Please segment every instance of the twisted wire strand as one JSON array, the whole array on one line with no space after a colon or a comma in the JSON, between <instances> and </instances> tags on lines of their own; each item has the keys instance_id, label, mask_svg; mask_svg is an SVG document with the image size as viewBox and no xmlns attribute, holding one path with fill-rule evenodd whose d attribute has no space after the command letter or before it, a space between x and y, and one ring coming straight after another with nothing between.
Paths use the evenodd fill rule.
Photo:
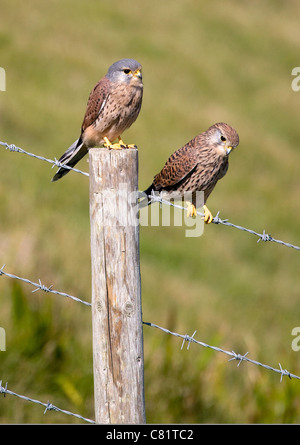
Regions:
<instances>
[{"instance_id":1,"label":"twisted wire strand","mask_svg":"<svg viewBox=\"0 0 300 445\"><path fill-rule=\"evenodd\" d=\"M5 142L0 141L0 145L11 152L18 152L24 154L33 158L37 159L53 164L53 168L55 166L70 170L72 170L77 173L79 173L83 175L88 177L90 175L89 174L73 167L68 166L61 162L55 158L54 160L50 159L28 152L21 148L16 146L13 144L9 144Z\"/></svg>"},{"instance_id":2,"label":"twisted wire strand","mask_svg":"<svg viewBox=\"0 0 300 445\"><path fill-rule=\"evenodd\" d=\"M272 242L276 243L292 248L296 250L300 250L299 246L277 239L273 238L269 233L268 235L264 229L263 233L259 233L251 229L246 228L242 226L232 223L227 219L221 219L219 216L220 212L217 212L216 216L213 219L212 223L219 224L234 228L248 233L256 236L259 238L257 242L263 241L264 242ZM152 202L156 202L170 206L179 209L186 211L187 209L183 206L179 205L167 200L162 198L159 194L152 194L147 196ZM205 215L197 210L197 215L202 217Z\"/></svg>"},{"instance_id":3,"label":"twisted wire strand","mask_svg":"<svg viewBox=\"0 0 300 445\"><path fill-rule=\"evenodd\" d=\"M0 381L0 393L4 394L4 398L7 395L11 395L19 398L20 399L40 405L44 407L45 407L44 413L45 415L47 411L56 411L67 415L72 416L85 421L86 422L93 424L96 422L92 420L84 417L80 415L60 408L56 406L49 402L45 403L35 399L33 399L27 396L21 395L8 389L7 386L7 382L3 388L2 383L2 381Z\"/></svg>"},{"instance_id":4,"label":"twisted wire strand","mask_svg":"<svg viewBox=\"0 0 300 445\"><path fill-rule=\"evenodd\" d=\"M185 335L170 331L170 330L149 322L143 322L143 324L148 326L156 328L166 333L176 337L182 338L183 340L181 347L182 350L184 345L187 341L188 344L187 349L189 349L191 343L194 343L203 347L211 349L217 352L220 352L230 357L229 361L235 360L239 361L237 365L239 367L242 361L245 361L261 367L274 372L280 374L280 383L284 377L282 376L287 376L291 379L296 379L300 380L300 377L296 375L291 373L285 369L282 368L279 362L279 368L275 368L271 366L249 358L248 355L248 351L244 354L240 354L233 351L228 351L215 346L210 345L201 341L199 341L194 338L196 331L190 336L186 334Z\"/></svg>"},{"instance_id":5,"label":"twisted wire strand","mask_svg":"<svg viewBox=\"0 0 300 445\"><path fill-rule=\"evenodd\" d=\"M33 292L33 293L39 290L41 290L47 293L50 293L66 297L71 299L77 302L79 302L87 306L91 306L91 303L88 302L76 297L69 294L52 289L52 285L48 287L47 287L41 283L40 279L39 278L39 283L36 283L26 278L23 278L16 275L5 272L4 269L5 265L3 265L0 269L0 277L3 276L22 281L35 287L35 289L31 291Z\"/></svg>"}]
</instances>

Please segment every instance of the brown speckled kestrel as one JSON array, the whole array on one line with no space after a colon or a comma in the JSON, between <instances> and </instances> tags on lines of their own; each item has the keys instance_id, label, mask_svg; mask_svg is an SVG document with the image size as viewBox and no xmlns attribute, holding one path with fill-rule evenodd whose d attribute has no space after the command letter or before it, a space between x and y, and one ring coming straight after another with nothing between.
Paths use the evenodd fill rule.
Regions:
<instances>
[{"instance_id":1,"label":"brown speckled kestrel","mask_svg":"<svg viewBox=\"0 0 300 445\"><path fill-rule=\"evenodd\" d=\"M95 86L91 92L88 100L86 112L82 124L80 137L75 141L61 157L59 161L67 166L74 167L80 159L88 153L88 149L97 145L106 147L112 149L116 149L134 147L134 145L125 145L121 138L122 133L132 125L137 118L141 108L143 92L141 66L135 59L122 59L110 66L107 73ZM62 167L61 166L51 181L55 181L67 174L69 170ZM119 142L114 144L112 143L118 138Z\"/></svg>"},{"instance_id":2,"label":"brown speckled kestrel","mask_svg":"<svg viewBox=\"0 0 300 445\"><path fill-rule=\"evenodd\" d=\"M181 199L187 192L191 194L192 200L188 204L188 216L196 216L196 192L200 191L204 191L204 220L207 224L212 222L213 216L205 204L210 194L218 182L226 173L228 169L228 157L230 152L239 145L239 137L235 129L225 123L216 123L206 131L197 136L181 148L172 154L161 171L154 178L153 183L143 192L149 197L140 203L142 208L146 203L151 204L151 199L149 195L154 192L161 192L164 199Z\"/></svg>"}]
</instances>

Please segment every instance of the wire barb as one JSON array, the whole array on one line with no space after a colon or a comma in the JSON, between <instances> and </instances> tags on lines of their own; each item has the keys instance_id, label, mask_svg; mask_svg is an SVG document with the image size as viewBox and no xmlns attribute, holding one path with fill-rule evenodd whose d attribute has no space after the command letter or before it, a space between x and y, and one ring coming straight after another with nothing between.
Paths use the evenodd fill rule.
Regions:
<instances>
[{"instance_id":1,"label":"wire barb","mask_svg":"<svg viewBox=\"0 0 300 445\"><path fill-rule=\"evenodd\" d=\"M246 355L247 357L248 353L247 351L244 355L238 354L236 354L233 350L232 353L234 356L227 361L238 360L237 368L238 367L239 367L242 361L246 360Z\"/></svg>"},{"instance_id":2,"label":"wire barb","mask_svg":"<svg viewBox=\"0 0 300 445\"><path fill-rule=\"evenodd\" d=\"M194 339L194 337L197 331L195 330L191 337L186 334L183 339L182 346L181 345L181 350L183 349L185 342L188 342L187 349L188 351L191 343Z\"/></svg>"},{"instance_id":3,"label":"wire barb","mask_svg":"<svg viewBox=\"0 0 300 445\"><path fill-rule=\"evenodd\" d=\"M260 237L257 241L258 242L262 241L265 242L269 241L273 241L273 240L272 236L266 233L264 229L263 232Z\"/></svg>"},{"instance_id":4,"label":"wire barb","mask_svg":"<svg viewBox=\"0 0 300 445\"><path fill-rule=\"evenodd\" d=\"M47 405L44 412L45 415L47 411L52 411L50 410L57 411L58 411L56 407L51 403L50 403L48 400Z\"/></svg>"},{"instance_id":5,"label":"wire barb","mask_svg":"<svg viewBox=\"0 0 300 445\"><path fill-rule=\"evenodd\" d=\"M3 393L4 397L6 396L8 383L7 381L5 387L2 386L2 379L0 382L0 393Z\"/></svg>"},{"instance_id":6,"label":"wire barb","mask_svg":"<svg viewBox=\"0 0 300 445\"><path fill-rule=\"evenodd\" d=\"M285 369L282 368L280 362L279 364L281 376L280 379L280 383L282 382L283 376L288 376L290 380L291 378L292 380L292 376L290 372Z\"/></svg>"},{"instance_id":7,"label":"wire barb","mask_svg":"<svg viewBox=\"0 0 300 445\"><path fill-rule=\"evenodd\" d=\"M32 293L37 292L35 291L41 290L47 293L52 291L53 285L51 285L48 287L47 287L41 283L41 281L39 278L39 285L37 285L36 289L32 290Z\"/></svg>"}]
</instances>

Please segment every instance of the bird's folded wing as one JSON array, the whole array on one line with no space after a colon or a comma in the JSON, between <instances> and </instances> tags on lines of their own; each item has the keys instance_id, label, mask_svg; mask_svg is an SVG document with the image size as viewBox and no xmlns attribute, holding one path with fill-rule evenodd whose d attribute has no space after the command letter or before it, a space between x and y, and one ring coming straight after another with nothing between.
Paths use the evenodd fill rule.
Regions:
<instances>
[{"instance_id":1,"label":"bird's folded wing","mask_svg":"<svg viewBox=\"0 0 300 445\"><path fill-rule=\"evenodd\" d=\"M109 87L110 81L104 76L95 86L91 92L88 100L87 105L86 112L83 121L81 130L82 132L91 125L95 122L100 113L103 108L108 96L109 92Z\"/></svg>"},{"instance_id":2,"label":"bird's folded wing","mask_svg":"<svg viewBox=\"0 0 300 445\"><path fill-rule=\"evenodd\" d=\"M194 171L197 166L199 161L198 156L197 150L195 148L192 139L192 141L172 154L161 171L154 178L153 183L156 190L171 188L183 180Z\"/></svg>"}]
</instances>

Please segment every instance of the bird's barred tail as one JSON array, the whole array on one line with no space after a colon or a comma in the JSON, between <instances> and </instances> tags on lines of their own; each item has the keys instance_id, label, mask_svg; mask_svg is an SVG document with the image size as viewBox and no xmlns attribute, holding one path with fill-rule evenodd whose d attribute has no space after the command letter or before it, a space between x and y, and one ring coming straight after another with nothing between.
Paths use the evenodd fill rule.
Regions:
<instances>
[{"instance_id":1,"label":"bird's barred tail","mask_svg":"<svg viewBox=\"0 0 300 445\"><path fill-rule=\"evenodd\" d=\"M71 145L61 157L59 160L59 162L65 165L73 168L77 163L81 159L87 154L88 150L86 146L81 142L81 138L79 138ZM52 179L52 182L54 182L66 175L70 170L60 166L57 172Z\"/></svg>"},{"instance_id":2,"label":"bird's barred tail","mask_svg":"<svg viewBox=\"0 0 300 445\"><path fill-rule=\"evenodd\" d=\"M139 194L139 200L140 198L139 205L139 209L141 209L151 204L152 202L150 195L154 191L153 184L151 184L146 190L140 193ZM142 199L143 198L145 199Z\"/></svg>"}]
</instances>

